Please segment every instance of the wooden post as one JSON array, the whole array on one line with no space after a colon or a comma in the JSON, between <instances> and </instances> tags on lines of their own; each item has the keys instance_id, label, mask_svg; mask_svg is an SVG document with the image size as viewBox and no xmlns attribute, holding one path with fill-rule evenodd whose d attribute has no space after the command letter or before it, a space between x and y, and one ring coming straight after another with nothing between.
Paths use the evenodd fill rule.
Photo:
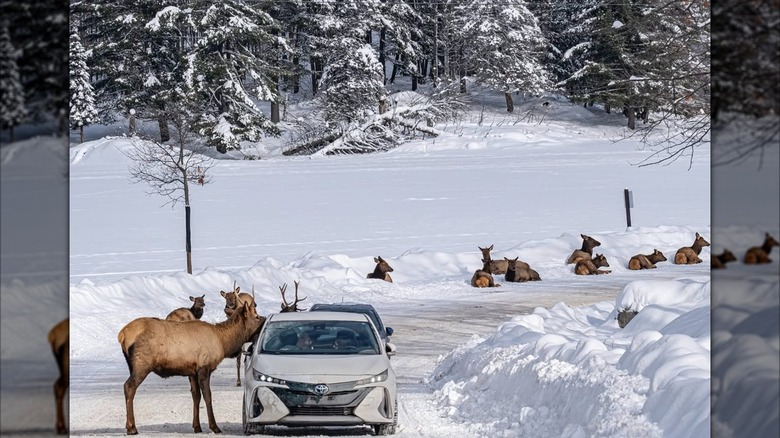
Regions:
<instances>
[{"instance_id":1,"label":"wooden post","mask_svg":"<svg viewBox=\"0 0 780 438\"><path fill-rule=\"evenodd\" d=\"M190 216L190 206L186 204L185 209L186 233L186 251L187 273L192 275L191 247L191 239Z\"/></svg>"}]
</instances>

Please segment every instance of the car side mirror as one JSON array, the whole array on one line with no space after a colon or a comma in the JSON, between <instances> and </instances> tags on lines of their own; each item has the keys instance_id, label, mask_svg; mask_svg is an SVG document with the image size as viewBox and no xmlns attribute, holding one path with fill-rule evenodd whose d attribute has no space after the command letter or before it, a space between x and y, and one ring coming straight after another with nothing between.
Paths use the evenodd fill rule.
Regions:
<instances>
[{"instance_id":1,"label":"car side mirror","mask_svg":"<svg viewBox=\"0 0 780 438\"><path fill-rule=\"evenodd\" d=\"M386 327L386 332L387 336L391 336L393 334L394 330L390 327Z\"/></svg>"},{"instance_id":2,"label":"car side mirror","mask_svg":"<svg viewBox=\"0 0 780 438\"><path fill-rule=\"evenodd\" d=\"M388 356L392 356L395 355L397 350L395 345L393 343L387 342L385 345L386 352Z\"/></svg>"},{"instance_id":3,"label":"car side mirror","mask_svg":"<svg viewBox=\"0 0 780 438\"><path fill-rule=\"evenodd\" d=\"M242 354L246 356L251 356L253 352L253 344L251 343L244 343L246 344L242 345Z\"/></svg>"}]
</instances>

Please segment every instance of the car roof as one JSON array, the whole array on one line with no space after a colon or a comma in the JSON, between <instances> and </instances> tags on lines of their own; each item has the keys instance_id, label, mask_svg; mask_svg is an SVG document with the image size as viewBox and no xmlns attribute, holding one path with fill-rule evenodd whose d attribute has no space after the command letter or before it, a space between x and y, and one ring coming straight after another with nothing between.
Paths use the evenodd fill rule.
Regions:
<instances>
[{"instance_id":1,"label":"car roof","mask_svg":"<svg viewBox=\"0 0 780 438\"><path fill-rule=\"evenodd\" d=\"M370 321L365 314L358 313L342 312L320 311L313 312L289 312L272 314L269 320L278 321L315 321L326 320L349 321L363 322Z\"/></svg>"},{"instance_id":2,"label":"car roof","mask_svg":"<svg viewBox=\"0 0 780 438\"><path fill-rule=\"evenodd\" d=\"M310 310L317 308L328 308L332 309L345 308L349 308L365 310L377 310L370 304L365 303L347 302L340 303L318 303L311 306Z\"/></svg>"}]
</instances>

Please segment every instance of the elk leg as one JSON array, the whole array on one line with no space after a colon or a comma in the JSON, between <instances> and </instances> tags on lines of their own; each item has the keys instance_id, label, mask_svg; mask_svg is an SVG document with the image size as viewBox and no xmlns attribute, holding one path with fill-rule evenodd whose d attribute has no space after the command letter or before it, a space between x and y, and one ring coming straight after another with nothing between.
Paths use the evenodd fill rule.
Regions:
<instances>
[{"instance_id":1,"label":"elk leg","mask_svg":"<svg viewBox=\"0 0 780 438\"><path fill-rule=\"evenodd\" d=\"M213 412L210 385L210 376L211 372L205 369L200 369L198 372L198 379L203 396L206 404L209 427L214 433L221 433L220 429L217 425Z\"/></svg>"},{"instance_id":2,"label":"elk leg","mask_svg":"<svg viewBox=\"0 0 780 438\"><path fill-rule=\"evenodd\" d=\"M241 386L241 372L240 368L241 362L241 355L239 354L240 355L236 358L237 370L237 377L236 386Z\"/></svg>"},{"instance_id":3,"label":"elk leg","mask_svg":"<svg viewBox=\"0 0 780 438\"><path fill-rule=\"evenodd\" d=\"M65 392L67 388L68 382L64 379L64 375L59 378L54 385L54 390L56 401L56 426L57 434L66 434L67 432L64 420L64 410L63 405Z\"/></svg>"},{"instance_id":4,"label":"elk leg","mask_svg":"<svg viewBox=\"0 0 780 438\"><path fill-rule=\"evenodd\" d=\"M124 386L124 392L126 403L126 410L127 414L126 425L127 435L136 435L138 432L135 424L133 402L137 389L144 380L148 374L148 372L143 373L132 373L125 383Z\"/></svg>"},{"instance_id":5,"label":"elk leg","mask_svg":"<svg viewBox=\"0 0 780 438\"><path fill-rule=\"evenodd\" d=\"M191 389L191 393L193 401L193 416L192 425L194 433L199 433L203 431L200 424L199 415L199 406L201 398L201 392L197 377L193 375L194 376L189 376L189 378Z\"/></svg>"}]
</instances>

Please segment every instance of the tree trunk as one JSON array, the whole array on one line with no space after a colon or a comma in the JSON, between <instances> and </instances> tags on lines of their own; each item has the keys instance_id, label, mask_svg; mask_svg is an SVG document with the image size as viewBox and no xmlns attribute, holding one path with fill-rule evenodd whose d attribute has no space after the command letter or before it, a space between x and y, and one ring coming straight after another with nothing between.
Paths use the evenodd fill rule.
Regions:
<instances>
[{"instance_id":1,"label":"tree trunk","mask_svg":"<svg viewBox=\"0 0 780 438\"><path fill-rule=\"evenodd\" d=\"M167 119L163 116L158 117L158 122L160 133L160 137L162 144L170 140L170 136L168 124Z\"/></svg>"},{"instance_id":2,"label":"tree trunk","mask_svg":"<svg viewBox=\"0 0 780 438\"><path fill-rule=\"evenodd\" d=\"M635 111L633 107L627 107L628 123L628 128L632 130L635 130Z\"/></svg>"},{"instance_id":3,"label":"tree trunk","mask_svg":"<svg viewBox=\"0 0 780 438\"><path fill-rule=\"evenodd\" d=\"M386 112L386 99L384 98L379 101L379 114L382 114Z\"/></svg>"},{"instance_id":4,"label":"tree trunk","mask_svg":"<svg viewBox=\"0 0 780 438\"><path fill-rule=\"evenodd\" d=\"M9 127L9 143L13 143L14 141L14 126L12 125L10 126Z\"/></svg>"},{"instance_id":5,"label":"tree trunk","mask_svg":"<svg viewBox=\"0 0 780 438\"><path fill-rule=\"evenodd\" d=\"M271 102L271 122L277 124L280 122L280 118L279 97L280 97L279 90L279 77L274 75L273 79L273 83L275 98Z\"/></svg>"},{"instance_id":6,"label":"tree trunk","mask_svg":"<svg viewBox=\"0 0 780 438\"><path fill-rule=\"evenodd\" d=\"M417 76L415 75L413 75L412 78L412 91L416 91L418 86Z\"/></svg>"},{"instance_id":7,"label":"tree trunk","mask_svg":"<svg viewBox=\"0 0 780 438\"><path fill-rule=\"evenodd\" d=\"M395 62L393 63L393 67L390 79L390 84L394 84L394 83L398 68L398 62L400 59L400 53L396 53Z\"/></svg>"},{"instance_id":8,"label":"tree trunk","mask_svg":"<svg viewBox=\"0 0 780 438\"><path fill-rule=\"evenodd\" d=\"M511 92L505 92L506 106L507 104L507 111L511 113L512 112L514 107L513 104L513 100L511 94Z\"/></svg>"},{"instance_id":9,"label":"tree trunk","mask_svg":"<svg viewBox=\"0 0 780 438\"><path fill-rule=\"evenodd\" d=\"M83 143L84 141L84 127L83 125L79 127L80 133L80 143Z\"/></svg>"},{"instance_id":10,"label":"tree trunk","mask_svg":"<svg viewBox=\"0 0 780 438\"><path fill-rule=\"evenodd\" d=\"M192 275L191 244L191 215L189 199L189 184L187 174L187 170L184 166L184 143L183 139L180 139L179 146L179 161L178 165L183 177L183 186L185 209L185 247L186 253L187 273Z\"/></svg>"},{"instance_id":11,"label":"tree trunk","mask_svg":"<svg viewBox=\"0 0 780 438\"><path fill-rule=\"evenodd\" d=\"M608 114L612 113L611 112L611 108L609 103L605 103L604 105L605 111Z\"/></svg>"},{"instance_id":12,"label":"tree trunk","mask_svg":"<svg viewBox=\"0 0 780 438\"><path fill-rule=\"evenodd\" d=\"M467 91L466 85L466 81L465 77L461 76L460 83L460 92L461 94L465 94Z\"/></svg>"},{"instance_id":13,"label":"tree trunk","mask_svg":"<svg viewBox=\"0 0 780 438\"><path fill-rule=\"evenodd\" d=\"M312 58L310 62L311 71L312 91L312 95L316 95L318 91L318 67L319 63L316 59Z\"/></svg>"},{"instance_id":14,"label":"tree trunk","mask_svg":"<svg viewBox=\"0 0 780 438\"><path fill-rule=\"evenodd\" d=\"M386 26L383 26L380 31L379 50L379 62L382 68L383 80L383 84L387 84L386 68L385 63L386 65L385 45L386 31Z\"/></svg>"},{"instance_id":15,"label":"tree trunk","mask_svg":"<svg viewBox=\"0 0 780 438\"><path fill-rule=\"evenodd\" d=\"M191 221L190 219L191 215L190 206L185 204L186 237L186 257L187 273L192 274L191 237L191 227L190 225Z\"/></svg>"},{"instance_id":16,"label":"tree trunk","mask_svg":"<svg viewBox=\"0 0 780 438\"><path fill-rule=\"evenodd\" d=\"M646 106L643 110L643 123L648 123L649 117L649 110Z\"/></svg>"}]
</instances>

